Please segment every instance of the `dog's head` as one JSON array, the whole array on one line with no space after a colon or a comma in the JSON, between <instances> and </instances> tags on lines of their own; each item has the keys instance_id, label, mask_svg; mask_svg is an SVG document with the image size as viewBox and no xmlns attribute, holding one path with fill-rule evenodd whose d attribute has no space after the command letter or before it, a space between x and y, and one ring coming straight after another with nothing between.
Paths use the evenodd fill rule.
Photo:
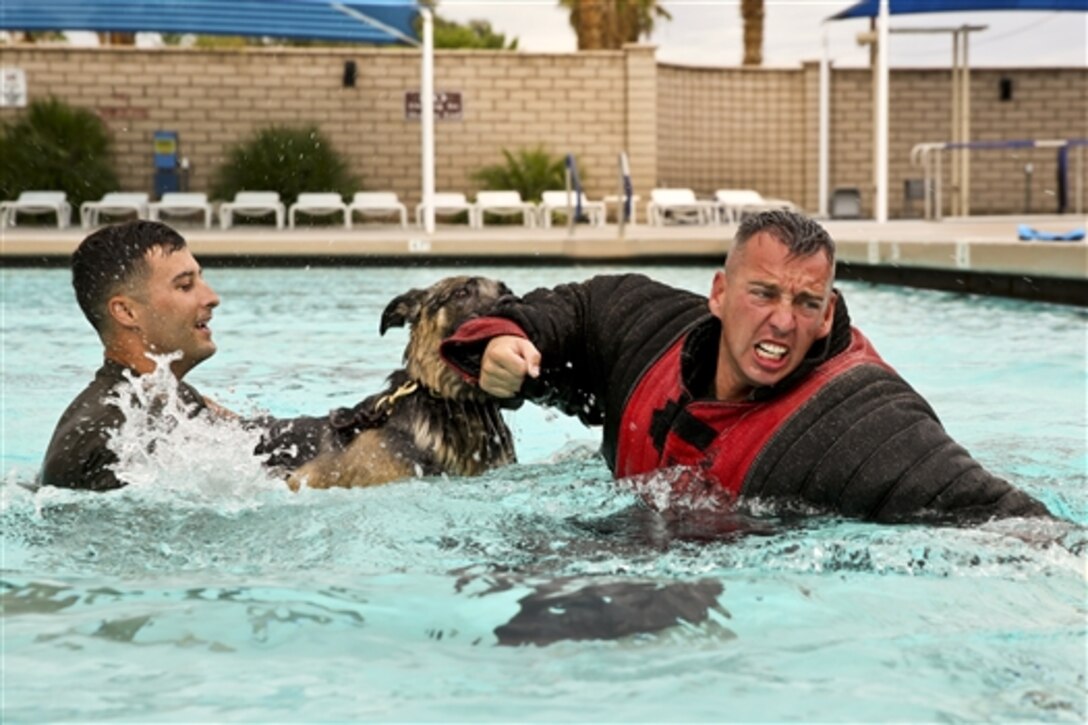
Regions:
<instances>
[{"instance_id":1,"label":"dog's head","mask_svg":"<svg viewBox=\"0 0 1088 725\"><path fill-rule=\"evenodd\" d=\"M413 289L395 298L388 304L381 317L380 330L382 336L390 327L410 325L411 333L404 355L405 366L410 377L420 382L440 397L453 399L483 399L487 397L463 381L439 356L439 347L443 339L449 336L464 320L486 313L498 299L513 293L502 282L482 277L457 276L443 279L426 289Z\"/></svg>"}]
</instances>

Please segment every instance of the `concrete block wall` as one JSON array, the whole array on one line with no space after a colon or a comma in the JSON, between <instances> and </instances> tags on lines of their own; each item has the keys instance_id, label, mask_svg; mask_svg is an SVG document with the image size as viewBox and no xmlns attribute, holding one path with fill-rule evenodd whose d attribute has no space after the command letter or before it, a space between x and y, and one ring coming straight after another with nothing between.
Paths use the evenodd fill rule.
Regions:
<instances>
[{"instance_id":1,"label":"concrete block wall","mask_svg":"<svg viewBox=\"0 0 1088 725\"><path fill-rule=\"evenodd\" d=\"M807 197L806 170L811 161L806 146L807 115L805 74L800 70L734 69L704 69L658 65L658 182L660 186L693 188L698 195L710 197L717 188L753 188L767 196L790 199L803 205Z\"/></svg>"},{"instance_id":2,"label":"concrete block wall","mask_svg":"<svg viewBox=\"0 0 1088 725\"><path fill-rule=\"evenodd\" d=\"M1011 139L1019 130L1030 130L1033 138L1073 138L1088 139L1088 68L1075 70L1029 69L1007 72L996 70L972 71L971 79L972 139L982 141ZM1057 211L1057 154L1055 149L1015 149L973 152L971 164L971 210L973 214L995 214L1023 210L1027 202L1026 186L1030 186L1030 206L1033 213L1051 213ZM1088 210L1088 155L1084 146L1071 152L1068 177L1071 208L1075 208L1075 172L1082 172L1081 209ZM1000 85L1004 78L1012 82L1012 98L1001 101ZM1023 168L1029 163L1034 166L1029 185Z\"/></svg>"},{"instance_id":3,"label":"concrete block wall","mask_svg":"<svg viewBox=\"0 0 1088 725\"><path fill-rule=\"evenodd\" d=\"M987 69L970 71L972 141L1088 138L1088 69L1056 68L1052 69ZM923 169L910 164L910 151L917 143L949 141L952 137L951 74L948 70L894 70L890 75L889 215L896 218L922 215L922 200L904 203L904 181L923 178ZM1027 212L1025 187L1030 185L1031 213L1053 213L1057 211L1057 155L1054 149L972 150L970 158L970 210L973 215L1020 214ZM861 189L866 214L871 214L873 197L872 164L872 84L869 69L835 69L832 74L831 187L852 186ZM1071 153L1069 180L1069 209L1076 209L1076 172L1085 174L1079 195L1082 209L1088 209L1088 155L1082 150ZM945 152L942 164L945 214L950 211L951 155ZM1003 78L1012 82L1013 98L1002 102L999 90ZM1025 182L1024 165L1030 162L1034 166L1029 185Z\"/></svg>"},{"instance_id":4,"label":"concrete block wall","mask_svg":"<svg viewBox=\"0 0 1088 725\"><path fill-rule=\"evenodd\" d=\"M419 90L420 58L418 52L332 48L223 50L0 46L0 64L25 69L30 99L54 96L95 111L105 121L113 137L117 166L124 189L152 191L152 134L158 128L179 132L179 153L191 160L190 189L206 189L230 147L262 126L317 124L368 189L395 190L409 205L419 201L421 172L420 123L405 118L405 92ZM558 156L574 152L584 170L587 193L596 197L617 190L616 156L623 148L633 148L635 186L646 191L654 182L656 141L654 113L656 68L652 48L632 46L627 53L619 51L561 55L445 51L436 53L436 90L462 93L462 119L436 121L436 188L473 193L478 187L471 174L482 166L502 162L502 151L541 146ZM357 63L356 87L342 86L344 62ZM21 110L0 107L0 120L14 118Z\"/></svg>"},{"instance_id":5,"label":"concrete block wall","mask_svg":"<svg viewBox=\"0 0 1088 725\"><path fill-rule=\"evenodd\" d=\"M754 188L766 196L786 198L811 211L818 209L819 69L814 62L795 70L707 69L658 65L658 184L689 187L708 197L717 188ZM1088 138L1088 69L978 69L971 73L972 140ZM904 182L924 176L921 168L912 165L910 152L917 143L951 140L951 72L938 69L894 70L890 76L889 213L892 217L921 216L924 202L905 200ZM865 215L873 213L873 79L869 69L832 69L830 187L854 187L861 191ZM1012 214L1025 212L1025 163L1032 162L1031 212L1056 212L1056 153L1053 149L971 152L971 210L973 214ZM1075 172L1084 168L1086 181L1080 188L1082 208L1087 208L1088 168L1078 164L1079 151L1070 165L1069 209L1076 209ZM943 165L944 209L949 212L950 160L947 154ZM1001 102L998 90L1001 78L1013 81L1013 99Z\"/></svg>"},{"instance_id":6,"label":"concrete block wall","mask_svg":"<svg viewBox=\"0 0 1088 725\"><path fill-rule=\"evenodd\" d=\"M436 90L462 93L463 118L436 122L437 188L474 193L473 170L501 161L501 151L542 145L557 156L575 152L584 171L586 191L594 198L617 192L617 153L628 151L635 187L645 203L653 186L687 186L708 197L717 188L755 188L765 195L790 199L810 211L817 210L819 72L814 62L795 69L693 68L656 64L653 46L629 45L622 50L560 55L478 51L436 52ZM152 133L161 128L180 132L180 152L192 161L191 189L205 189L231 146L262 126L317 124L368 188L394 190L410 205L419 201L420 177L420 122L405 118L405 91L418 91L420 59L416 51L339 48L212 50L0 45L0 65L24 69L31 99L55 96L98 113L110 128L123 187L152 191ZM992 69L971 71L972 139L1088 138L1088 68ZM890 214L895 217L921 214L921 201L904 208L903 183L922 174L910 164L910 150L916 143L947 140L951 137L950 71L901 69L891 73ZM872 81L869 69L832 69L831 187L860 188L866 213L872 209ZM1056 209L1056 154L1052 149L975 152L972 156L972 213L1017 214L1025 212L1025 163L1034 164L1029 188L1034 213ZM342 87L344 62L355 61L358 73L355 88ZM1072 157L1071 171L1084 170L1088 155L1083 148ZM998 90L1002 78L1012 81L1013 98L1002 102ZM0 108L0 122L20 115L20 108ZM1088 208L1088 172L1079 192L1082 208ZM944 184L949 185L949 164L944 164Z\"/></svg>"},{"instance_id":7,"label":"concrete block wall","mask_svg":"<svg viewBox=\"0 0 1088 725\"><path fill-rule=\"evenodd\" d=\"M436 54L436 90L460 90L464 100L463 121L436 121L436 186L440 189L474 192L478 184L470 176L481 166L502 162L502 149L513 151L542 145L556 157L574 152L584 173L583 182L588 195L599 197L616 189L616 156L627 144L628 113L640 103L652 108L653 98L629 98L627 85L630 65L646 65L645 61L628 59L623 52L600 52L571 55L537 55L462 51ZM651 184L652 178L642 178L643 168L653 169L652 144L636 175L640 184ZM415 169L419 168L418 122L412 125ZM653 81L652 52L649 70L641 69L641 85ZM418 195L418 171L412 192Z\"/></svg>"}]
</instances>

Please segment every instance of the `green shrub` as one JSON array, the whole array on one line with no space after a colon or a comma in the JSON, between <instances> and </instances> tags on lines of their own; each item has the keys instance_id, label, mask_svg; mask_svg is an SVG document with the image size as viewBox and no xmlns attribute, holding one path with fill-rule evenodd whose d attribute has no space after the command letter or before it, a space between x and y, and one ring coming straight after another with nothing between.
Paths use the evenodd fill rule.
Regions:
<instances>
[{"instance_id":1,"label":"green shrub","mask_svg":"<svg viewBox=\"0 0 1088 725\"><path fill-rule=\"evenodd\" d=\"M257 130L253 136L228 149L227 159L214 175L211 192L215 199L231 200L238 191L278 191L285 205L293 204L301 192L336 192L348 197L360 188L359 180L351 175L347 165L316 126L296 127L273 126Z\"/></svg>"},{"instance_id":2,"label":"green shrub","mask_svg":"<svg viewBox=\"0 0 1088 725\"><path fill-rule=\"evenodd\" d=\"M28 190L65 191L74 210L86 200L99 200L105 192L118 190L119 183L110 154L110 139L107 129L99 117L89 110L73 107L55 98L32 101L24 115L0 128L0 198L11 199Z\"/></svg>"},{"instance_id":3,"label":"green shrub","mask_svg":"<svg viewBox=\"0 0 1088 725\"><path fill-rule=\"evenodd\" d=\"M472 178L482 185L485 190L517 190L525 201L539 202L544 191L565 189L565 157L554 157L541 146L531 149L520 149L514 154L505 149L501 150L506 162L481 168L472 174ZM583 182L585 178L579 166L579 175Z\"/></svg>"}]
</instances>

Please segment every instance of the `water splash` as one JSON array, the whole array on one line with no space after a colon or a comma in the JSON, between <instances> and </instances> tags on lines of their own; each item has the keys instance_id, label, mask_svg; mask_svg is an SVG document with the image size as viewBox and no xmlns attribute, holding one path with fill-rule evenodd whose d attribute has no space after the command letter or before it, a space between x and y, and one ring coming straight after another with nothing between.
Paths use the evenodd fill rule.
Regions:
<instances>
[{"instance_id":1,"label":"water splash","mask_svg":"<svg viewBox=\"0 0 1088 725\"><path fill-rule=\"evenodd\" d=\"M234 511L252 507L254 495L284 486L262 466L266 457L252 453L259 440L260 432L246 425L243 420L228 414L218 414L208 409L200 410L180 397L178 382L170 370L170 363L180 358L179 352L161 356L149 356L156 364L155 370L141 377L125 371L126 381L119 385L108 400L122 411L124 421L108 440L108 446L119 458L113 469L119 480L127 483L126 494L162 497L199 504L214 503Z\"/></svg>"},{"instance_id":2,"label":"water splash","mask_svg":"<svg viewBox=\"0 0 1088 725\"><path fill-rule=\"evenodd\" d=\"M686 466L675 466L623 478L618 484L629 487L654 511L681 515L698 512L709 512L726 513L734 509L735 498L695 468Z\"/></svg>"}]
</instances>

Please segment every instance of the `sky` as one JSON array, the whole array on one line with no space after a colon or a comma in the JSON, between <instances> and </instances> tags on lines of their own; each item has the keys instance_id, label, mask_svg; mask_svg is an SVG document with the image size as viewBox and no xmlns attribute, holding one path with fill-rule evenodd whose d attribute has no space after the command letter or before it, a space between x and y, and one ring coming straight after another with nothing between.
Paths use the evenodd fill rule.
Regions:
<instances>
[{"instance_id":1,"label":"sky","mask_svg":"<svg viewBox=\"0 0 1088 725\"><path fill-rule=\"evenodd\" d=\"M972 67L1009 67L1032 66L1088 67L1088 13L1007 11L986 13L946 13L892 16L890 28L955 28L966 24L989 26L983 31L970 33L969 60ZM855 67L868 66L868 50L856 44L856 35L869 29L869 20L859 19L822 23L826 18L855 3L851 0L765 0L764 65L768 67L795 67L802 62L821 58L823 31L827 29L829 56L836 66ZM648 42L657 46L659 62L699 66L739 66L742 58L742 28L738 0L666 0L661 3L674 19L660 20ZM462 22L472 19L489 20L495 30L519 39L519 50L531 52L571 52L576 50L576 39L566 13L555 0L439 0L438 11L443 17ZM893 35L889 43L890 67L950 67L952 60L951 33L922 34Z\"/></svg>"}]
</instances>

